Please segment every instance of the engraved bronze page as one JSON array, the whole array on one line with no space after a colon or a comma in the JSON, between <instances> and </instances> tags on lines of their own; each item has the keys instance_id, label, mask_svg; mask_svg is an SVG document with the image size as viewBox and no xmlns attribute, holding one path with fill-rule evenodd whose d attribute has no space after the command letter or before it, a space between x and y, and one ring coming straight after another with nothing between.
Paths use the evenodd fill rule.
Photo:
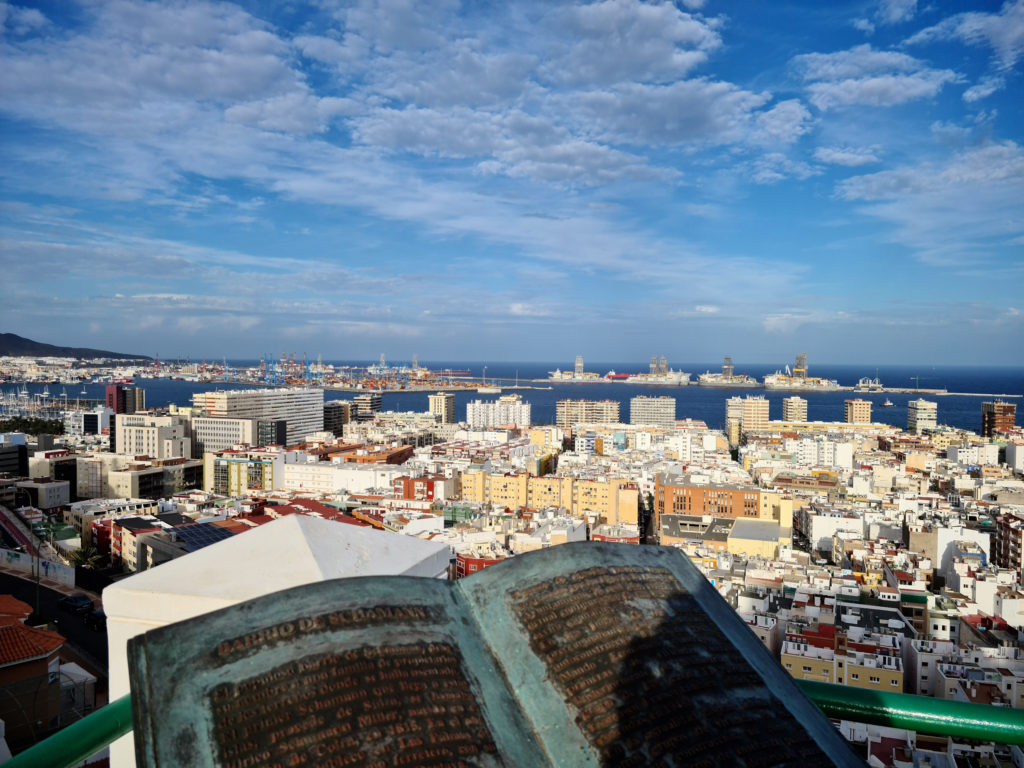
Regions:
<instances>
[{"instance_id":1,"label":"engraved bronze page","mask_svg":"<svg viewBox=\"0 0 1024 768\"><path fill-rule=\"evenodd\" d=\"M471 766L536 765L544 763L514 702L494 672L495 665L447 582L399 577L326 582L279 593L152 632L133 641L130 649L139 765L237 767L304 766L332 768L406 768L410 766Z\"/></svg>"},{"instance_id":2,"label":"engraved bronze page","mask_svg":"<svg viewBox=\"0 0 1024 768\"><path fill-rule=\"evenodd\" d=\"M794 766L842 764L854 756L813 705L797 719L783 704L779 694L803 697L770 655L765 659L759 642L688 562L680 566L681 553L662 548L590 543L560 546L491 568L459 583L480 615L480 624L553 764L616 766ZM835 761L820 747L811 731L821 725L826 748L835 749ZM499 583L508 586L499 600L491 591ZM739 632L740 644L732 643L725 632ZM749 652L759 669L739 646L750 640ZM707 589L701 602L693 593Z\"/></svg>"}]
</instances>

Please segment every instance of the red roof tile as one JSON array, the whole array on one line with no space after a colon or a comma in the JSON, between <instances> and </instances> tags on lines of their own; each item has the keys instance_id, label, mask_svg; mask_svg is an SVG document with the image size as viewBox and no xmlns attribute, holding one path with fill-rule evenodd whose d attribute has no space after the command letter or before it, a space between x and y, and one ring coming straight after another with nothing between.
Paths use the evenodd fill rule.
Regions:
<instances>
[{"instance_id":1,"label":"red roof tile","mask_svg":"<svg viewBox=\"0 0 1024 768\"><path fill-rule=\"evenodd\" d=\"M0 616L12 616L19 619L27 618L32 612L32 607L28 604L15 598L11 595L0 595Z\"/></svg>"},{"instance_id":2,"label":"red roof tile","mask_svg":"<svg viewBox=\"0 0 1024 768\"><path fill-rule=\"evenodd\" d=\"M65 639L57 633L25 626L18 618L7 616L0 618L0 666L28 660L47 655L61 647Z\"/></svg>"}]
</instances>

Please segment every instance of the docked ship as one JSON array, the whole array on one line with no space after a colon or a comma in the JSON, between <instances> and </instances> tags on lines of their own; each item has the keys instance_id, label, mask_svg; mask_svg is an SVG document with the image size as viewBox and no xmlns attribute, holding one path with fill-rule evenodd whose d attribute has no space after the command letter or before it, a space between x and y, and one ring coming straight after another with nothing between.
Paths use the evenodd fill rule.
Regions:
<instances>
[{"instance_id":1,"label":"docked ship","mask_svg":"<svg viewBox=\"0 0 1024 768\"><path fill-rule=\"evenodd\" d=\"M854 389L857 392L884 392L884 386L876 374L876 378L862 377L858 382Z\"/></svg>"},{"instance_id":2,"label":"docked ship","mask_svg":"<svg viewBox=\"0 0 1024 768\"><path fill-rule=\"evenodd\" d=\"M784 373L780 371L764 377L764 385L767 390L808 391L828 392L839 391L841 388L837 381L832 379L816 378L807 376L806 354L802 353L797 355L795 365L792 371L787 364Z\"/></svg>"},{"instance_id":3,"label":"docked ship","mask_svg":"<svg viewBox=\"0 0 1024 768\"><path fill-rule=\"evenodd\" d=\"M691 374L669 368L666 356L652 356L649 371L645 373L618 373L611 371L605 374L604 379L609 382L623 383L656 386L689 386Z\"/></svg>"},{"instance_id":4,"label":"docked ship","mask_svg":"<svg viewBox=\"0 0 1024 768\"><path fill-rule=\"evenodd\" d=\"M721 373L713 373L709 371L698 376L698 386L725 388L754 388L760 386L760 382L747 374L735 374L731 356L725 356Z\"/></svg>"},{"instance_id":5,"label":"docked ship","mask_svg":"<svg viewBox=\"0 0 1024 768\"><path fill-rule=\"evenodd\" d=\"M689 385L691 374L687 372L669 370L664 372L652 373L640 373L627 375L627 378L619 380L629 384L638 384L656 386L685 386Z\"/></svg>"},{"instance_id":6,"label":"docked ship","mask_svg":"<svg viewBox=\"0 0 1024 768\"><path fill-rule=\"evenodd\" d=\"M559 369L549 372L549 380L562 383L598 382L602 378L596 373L584 371L583 359L581 355L577 355L575 362L574 369L563 371Z\"/></svg>"}]
</instances>

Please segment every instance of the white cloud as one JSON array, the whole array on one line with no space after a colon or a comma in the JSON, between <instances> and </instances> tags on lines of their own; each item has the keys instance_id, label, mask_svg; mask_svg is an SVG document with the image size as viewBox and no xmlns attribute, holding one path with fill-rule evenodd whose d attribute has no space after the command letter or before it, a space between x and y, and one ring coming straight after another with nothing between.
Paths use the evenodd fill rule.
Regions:
<instances>
[{"instance_id":1,"label":"white cloud","mask_svg":"<svg viewBox=\"0 0 1024 768\"><path fill-rule=\"evenodd\" d=\"M762 326L767 333L780 334L791 334L803 325L814 319L810 313L800 312L785 312L765 315L762 319Z\"/></svg>"},{"instance_id":2,"label":"white cloud","mask_svg":"<svg viewBox=\"0 0 1024 768\"><path fill-rule=\"evenodd\" d=\"M583 130L589 130L595 138L610 142L636 145L697 143L722 144L740 141L748 136L755 111L770 101L770 94L749 92L729 83L696 79L676 82L665 86L637 84L626 85L607 90L593 91L552 98L567 109Z\"/></svg>"},{"instance_id":3,"label":"white cloud","mask_svg":"<svg viewBox=\"0 0 1024 768\"><path fill-rule=\"evenodd\" d=\"M695 312L701 314L717 314L721 311L720 307L712 305L697 305L693 308Z\"/></svg>"},{"instance_id":4,"label":"white cloud","mask_svg":"<svg viewBox=\"0 0 1024 768\"><path fill-rule=\"evenodd\" d=\"M530 79L537 65L537 57L519 52L484 53L482 42L472 39L458 39L427 54L415 56L395 56L379 61L374 68L374 88L384 96L420 106L447 106L458 105L491 107L512 104L530 95L539 95L540 89Z\"/></svg>"},{"instance_id":5,"label":"white cloud","mask_svg":"<svg viewBox=\"0 0 1024 768\"><path fill-rule=\"evenodd\" d=\"M755 135L762 140L774 140L784 143L792 143L811 130L811 114L798 99L793 99L780 102L771 108L756 115L757 130Z\"/></svg>"},{"instance_id":6,"label":"white cloud","mask_svg":"<svg viewBox=\"0 0 1024 768\"><path fill-rule=\"evenodd\" d=\"M911 249L920 260L933 264L961 268L986 264L994 254L1024 233L1024 219L1021 215L1019 200L1024 199L1024 151L1014 142L1006 141L972 148L955 154L943 162L912 165L848 179L838 184L837 191L842 199L865 203L861 212L893 224L892 240Z\"/></svg>"},{"instance_id":7,"label":"white cloud","mask_svg":"<svg viewBox=\"0 0 1024 768\"><path fill-rule=\"evenodd\" d=\"M971 45L987 45L993 50L1000 68L1011 69L1024 52L1024 0L1015 0L1004 4L998 13L971 12L954 15L911 36L906 42L910 44L923 44L944 40L959 40Z\"/></svg>"},{"instance_id":8,"label":"white cloud","mask_svg":"<svg viewBox=\"0 0 1024 768\"><path fill-rule=\"evenodd\" d=\"M324 64L339 66L343 64L354 65L359 63L368 53L368 47L362 39L356 36L348 35L343 43L329 37L309 35L299 35L292 39L293 45L306 57Z\"/></svg>"},{"instance_id":9,"label":"white cloud","mask_svg":"<svg viewBox=\"0 0 1024 768\"><path fill-rule=\"evenodd\" d=\"M984 78L975 85L967 89L964 93L962 99L967 102L972 103L984 99L1001 89L1005 86L1005 78L996 76L992 76Z\"/></svg>"},{"instance_id":10,"label":"white cloud","mask_svg":"<svg viewBox=\"0 0 1024 768\"><path fill-rule=\"evenodd\" d=\"M853 20L852 25L857 29L864 32L869 35L873 34L875 30L875 25L870 20L863 18Z\"/></svg>"},{"instance_id":11,"label":"white cloud","mask_svg":"<svg viewBox=\"0 0 1024 768\"><path fill-rule=\"evenodd\" d=\"M821 169L808 164L802 161L792 159L781 153L769 153L753 161L751 165L751 177L754 182L760 184L773 184L791 177L805 179L821 173Z\"/></svg>"},{"instance_id":12,"label":"white cloud","mask_svg":"<svg viewBox=\"0 0 1024 768\"><path fill-rule=\"evenodd\" d=\"M38 10L33 8L27 8L11 5L5 2L0 2L0 40L6 31L18 36L24 35L47 26L49 22L45 16Z\"/></svg>"},{"instance_id":13,"label":"white cloud","mask_svg":"<svg viewBox=\"0 0 1024 768\"><path fill-rule=\"evenodd\" d=\"M799 55L793 58L794 68L808 84L811 102L821 110L850 105L891 106L918 99L933 97L946 83L958 81L959 76L951 70L932 69L913 57L901 53L873 50L870 45L864 44L848 50L829 54L815 53Z\"/></svg>"},{"instance_id":14,"label":"white cloud","mask_svg":"<svg viewBox=\"0 0 1024 768\"><path fill-rule=\"evenodd\" d=\"M576 5L554 13L546 20L557 32L557 38L571 42L562 44L565 51L544 68L550 80L578 85L609 85L630 81L665 82L677 79L706 61L710 52L720 47L722 42L717 30L718 23L682 12L670 3L643 3L636 0L601 0L585 5Z\"/></svg>"},{"instance_id":15,"label":"white cloud","mask_svg":"<svg viewBox=\"0 0 1024 768\"><path fill-rule=\"evenodd\" d=\"M821 162L852 167L878 162L877 148L828 147L820 147L815 150L814 157Z\"/></svg>"},{"instance_id":16,"label":"white cloud","mask_svg":"<svg viewBox=\"0 0 1024 768\"><path fill-rule=\"evenodd\" d=\"M225 110L225 119L231 122L237 122L265 130L304 134L324 131L332 118L352 112L354 107L351 100L343 98L318 98L300 90L260 100L236 104Z\"/></svg>"},{"instance_id":17,"label":"white cloud","mask_svg":"<svg viewBox=\"0 0 1024 768\"><path fill-rule=\"evenodd\" d=\"M882 24L894 24L907 21L915 15L917 8L917 0L882 0L879 7L877 16Z\"/></svg>"}]
</instances>

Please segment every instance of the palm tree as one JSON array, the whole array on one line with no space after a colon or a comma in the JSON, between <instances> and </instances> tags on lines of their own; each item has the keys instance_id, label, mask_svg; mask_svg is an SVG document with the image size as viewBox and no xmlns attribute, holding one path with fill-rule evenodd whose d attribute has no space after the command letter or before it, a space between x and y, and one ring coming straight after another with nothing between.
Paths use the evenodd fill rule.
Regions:
<instances>
[{"instance_id":1,"label":"palm tree","mask_svg":"<svg viewBox=\"0 0 1024 768\"><path fill-rule=\"evenodd\" d=\"M69 555L69 559L72 565L91 569L95 569L102 561L102 557L96 549L90 546L78 548Z\"/></svg>"}]
</instances>

